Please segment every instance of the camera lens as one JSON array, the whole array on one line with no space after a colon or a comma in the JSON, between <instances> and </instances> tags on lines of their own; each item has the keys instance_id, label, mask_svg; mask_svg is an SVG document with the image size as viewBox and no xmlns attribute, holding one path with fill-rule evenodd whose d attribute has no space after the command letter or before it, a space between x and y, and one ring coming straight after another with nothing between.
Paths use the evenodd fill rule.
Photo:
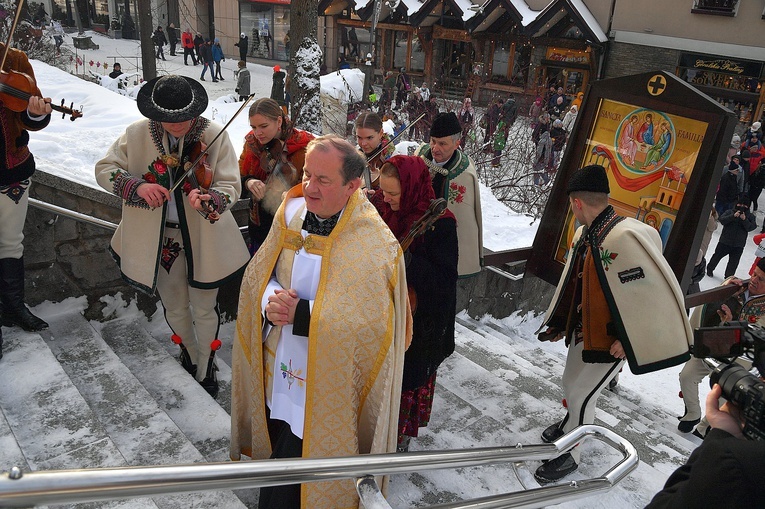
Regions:
<instances>
[{"instance_id":1,"label":"camera lens","mask_svg":"<svg viewBox=\"0 0 765 509\"><path fill-rule=\"evenodd\" d=\"M751 374L744 368L737 364L730 364L717 369L710 375L710 383L712 386L716 383L721 386L723 397L743 407L747 404L747 395L750 394L750 389L756 393L758 391L755 387L762 382Z\"/></svg>"}]
</instances>

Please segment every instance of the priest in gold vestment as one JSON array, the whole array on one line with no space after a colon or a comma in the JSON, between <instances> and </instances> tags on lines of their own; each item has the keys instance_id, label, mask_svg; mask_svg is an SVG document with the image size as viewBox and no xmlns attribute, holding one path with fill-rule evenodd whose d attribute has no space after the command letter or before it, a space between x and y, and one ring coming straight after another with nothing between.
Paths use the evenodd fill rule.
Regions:
<instances>
[{"instance_id":1,"label":"priest in gold vestment","mask_svg":"<svg viewBox=\"0 0 765 509\"><path fill-rule=\"evenodd\" d=\"M347 142L336 136L323 136L308 144L302 185L291 188L277 212L270 233L248 267L242 282L232 365L232 458L338 457L367 453L395 452L404 352L411 335L411 315L408 304L404 258L397 240L359 189L365 159ZM353 481L345 480L261 489L259 508L350 509L359 505Z\"/></svg>"}]
</instances>

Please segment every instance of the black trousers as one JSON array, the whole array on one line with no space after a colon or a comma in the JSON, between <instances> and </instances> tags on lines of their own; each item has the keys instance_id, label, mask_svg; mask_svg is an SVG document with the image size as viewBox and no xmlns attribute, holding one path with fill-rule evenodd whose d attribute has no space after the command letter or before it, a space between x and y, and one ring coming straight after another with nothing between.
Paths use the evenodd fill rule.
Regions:
<instances>
[{"instance_id":1,"label":"black trousers","mask_svg":"<svg viewBox=\"0 0 765 509\"><path fill-rule=\"evenodd\" d=\"M302 456L302 440L293 434L289 425L283 421L268 418L268 426L273 444L271 459L280 458L294 458ZM301 484L260 488L258 509L301 509Z\"/></svg>"},{"instance_id":2,"label":"black trousers","mask_svg":"<svg viewBox=\"0 0 765 509\"><path fill-rule=\"evenodd\" d=\"M725 276L726 278L734 275L738 265L744 249L743 247L736 247L722 243L718 243L714 252L708 264L708 271L713 271L723 257L728 256L728 260L725 271Z\"/></svg>"}]
</instances>

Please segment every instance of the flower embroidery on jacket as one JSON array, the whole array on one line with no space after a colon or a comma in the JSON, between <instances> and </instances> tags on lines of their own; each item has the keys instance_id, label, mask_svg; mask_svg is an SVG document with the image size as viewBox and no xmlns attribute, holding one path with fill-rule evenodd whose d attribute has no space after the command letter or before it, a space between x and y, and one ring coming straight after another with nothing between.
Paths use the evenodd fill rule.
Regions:
<instances>
[{"instance_id":1,"label":"flower embroidery on jacket","mask_svg":"<svg viewBox=\"0 0 765 509\"><path fill-rule=\"evenodd\" d=\"M168 155L162 155L155 160L149 165L148 170L142 177L146 182L158 184L170 190L170 169L177 167L179 164L179 160L177 154L170 154Z\"/></svg>"},{"instance_id":2,"label":"flower embroidery on jacket","mask_svg":"<svg viewBox=\"0 0 765 509\"><path fill-rule=\"evenodd\" d=\"M600 256L602 264L603 264L604 270L608 271L611 263L617 258L618 254L610 251L606 249L600 248Z\"/></svg>"},{"instance_id":3,"label":"flower embroidery on jacket","mask_svg":"<svg viewBox=\"0 0 765 509\"><path fill-rule=\"evenodd\" d=\"M283 379L286 379L288 383L288 388L291 389L292 384L297 380L299 387L304 387L305 383L305 378L301 377L302 369L293 369L292 367L291 358L289 361L289 366L283 363L284 362L280 363L280 367L282 374Z\"/></svg>"},{"instance_id":4,"label":"flower embroidery on jacket","mask_svg":"<svg viewBox=\"0 0 765 509\"><path fill-rule=\"evenodd\" d=\"M450 182L448 196L449 201L452 203L462 203L466 192L466 187L463 185L459 185L454 182Z\"/></svg>"},{"instance_id":5,"label":"flower embroidery on jacket","mask_svg":"<svg viewBox=\"0 0 765 509\"><path fill-rule=\"evenodd\" d=\"M173 264L180 254L181 250L180 244L172 239L168 238L165 238L161 254L160 263L165 270L169 273Z\"/></svg>"}]
</instances>

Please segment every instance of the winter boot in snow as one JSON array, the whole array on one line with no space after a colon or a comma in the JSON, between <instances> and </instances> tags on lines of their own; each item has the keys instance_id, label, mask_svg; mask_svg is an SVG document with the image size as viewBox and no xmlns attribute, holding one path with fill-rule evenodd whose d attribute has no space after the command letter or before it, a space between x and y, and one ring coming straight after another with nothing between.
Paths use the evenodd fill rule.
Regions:
<instances>
[{"instance_id":1,"label":"winter boot in snow","mask_svg":"<svg viewBox=\"0 0 765 509\"><path fill-rule=\"evenodd\" d=\"M48 328L48 324L44 321L31 313L24 303L24 263L23 257L18 259L10 258L0 259L0 299L2 303L2 325L11 327L17 325L26 331L40 331Z\"/></svg>"}]
</instances>

